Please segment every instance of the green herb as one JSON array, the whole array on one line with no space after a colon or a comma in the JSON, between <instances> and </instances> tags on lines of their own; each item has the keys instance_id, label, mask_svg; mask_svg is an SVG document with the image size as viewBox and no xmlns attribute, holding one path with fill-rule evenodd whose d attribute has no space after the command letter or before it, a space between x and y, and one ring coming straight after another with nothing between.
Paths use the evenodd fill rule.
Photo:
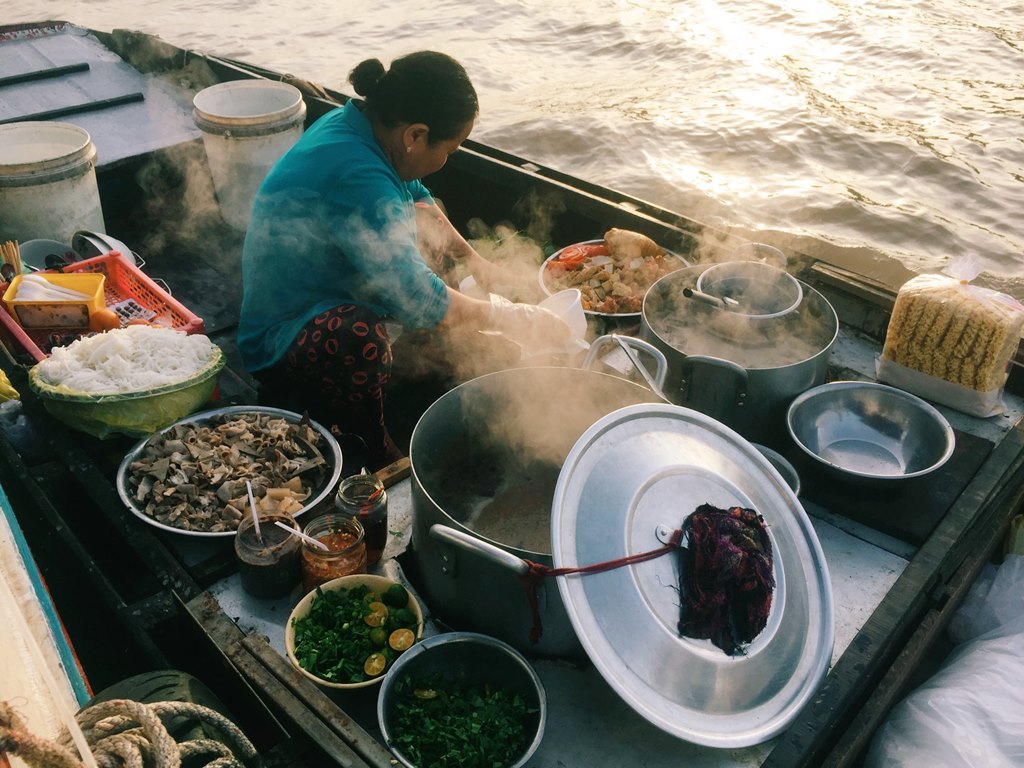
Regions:
<instances>
[{"instance_id":1,"label":"green herb","mask_svg":"<svg viewBox=\"0 0 1024 768\"><path fill-rule=\"evenodd\" d=\"M485 684L458 684L444 681L440 676L421 679L404 678L397 683L394 725L394 743L415 765L433 768L505 768L514 764L522 754L533 736L529 727L535 720L537 709L530 706L521 694L507 688Z\"/></svg>"},{"instance_id":2,"label":"green herb","mask_svg":"<svg viewBox=\"0 0 1024 768\"><path fill-rule=\"evenodd\" d=\"M410 610L407 615L386 615L383 619L385 632L380 632L381 625L372 626L363 618L374 612L364 598L371 591L365 586L361 585L348 589L323 591L318 587L307 615L293 621L295 657L302 668L328 682L346 684L363 682L382 673L394 658L395 652L385 644L388 632L403 626L415 628L416 620ZM375 674L367 674L367 665L372 656L375 663L368 665ZM384 655L386 666L380 667L379 655Z\"/></svg>"}]
</instances>

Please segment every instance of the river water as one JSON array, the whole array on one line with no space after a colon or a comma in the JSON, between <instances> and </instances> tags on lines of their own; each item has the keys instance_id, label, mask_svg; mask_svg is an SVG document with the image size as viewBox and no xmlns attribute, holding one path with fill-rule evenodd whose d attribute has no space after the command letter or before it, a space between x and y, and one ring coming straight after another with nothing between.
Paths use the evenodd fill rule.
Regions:
<instances>
[{"instance_id":1,"label":"river water","mask_svg":"<svg viewBox=\"0 0 1024 768\"><path fill-rule=\"evenodd\" d=\"M481 115L472 138L566 173L580 176L725 230L824 259L897 286L912 271L934 271L965 259L982 273L978 280L1024 299L1024 4L1010 0L765 0L393 0L306 0L301 5L283 0L90 0L7 0L2 22L60 19L98 29L130 28L157 34L172 43L258 64L352 93L346 75L361 58L378 57L386 64L400 54L426 48L446 51L464 63L481 97Z\"/></svg>"}]
</instances>

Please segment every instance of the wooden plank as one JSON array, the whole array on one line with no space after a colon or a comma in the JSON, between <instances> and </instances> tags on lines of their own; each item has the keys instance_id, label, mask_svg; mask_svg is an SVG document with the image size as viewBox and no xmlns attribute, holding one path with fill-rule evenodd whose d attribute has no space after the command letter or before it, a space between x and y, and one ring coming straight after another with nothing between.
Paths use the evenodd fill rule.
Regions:
<instances>
[{"instance_id":1,"label":"wooden plank","mask_svg":"<svg viewBox=\"0 0 1024 768\"><path fill-rule=\"evenodd\" d=\"M245 690L250 700L249 704L255 704L255 714L264 721L252 735L269 740L273 731L276 735L278 745L290 737L288 729L270 709L259 686L254 686L248 678L241 673L228 655L228 649L239 643L246 636L233 620L225 614L220 605L208 591L185 603L181 603L184 610L192 618L203 635L210 643L224 667L231 671L235 683Z\"/></svg>"},{"instance_id":2,"label":"wooden plank","mask_svg":"<svg viewBox=\"0 0 1024 768\"><path fill-rule=\"evenodd\" d=\"M114 97L61 107L44 111L0 120L0 125L17 122L54 120L77 114L101 110L123 105L144 101L144 94L140 92L135 92Z\"/></svg>"},{"instance_id":3,"label":"wooden plank","mask_svg":"<svg viewBox=\"0 0 1024 768\"><path fill-rule=\"evenodd\" d=\"M111 480L100 468L93 453L71 435L70 430L51 416L32 393L28 385L26 371L17 368L6 371L16 389L22 393L21 403L25 417L43 437L51 454L59 458L79 484L86 495L104 515L124 542L141 560L149 565L153 573L163 586L189 599L200 593L200 588L190 574L156 535L153 528L140 522L125 506Z\"/></svg>"},{"instance_id":4,"label":"wooden plank","mask_svg":"<svg viewBox=\"0 0 1024 768\"><path fill-rule=\"evenodd\" d=\"M221 651L245 637L244 632L224 613L219 604L209 592L204 592L194 598L184 603L184 607L202 628L207 635Z\"/></svg>"},{"instance_id":5,"label":"wooden plank","mask_svg":"<svg viewBox=\"0 0 1024 768\"><path fill-rule=\"evenodd\" d=\"M820 284L824 284L855 297L862 303L880 308L888 314L892 311L895 299L895 293L889 286L881 282L841 267L817 261L811 268L808 279Z\"/></svg>"},{"instance_id":6,"label":"wooden plank","mask_svg":"<svg viewBox=\"0 0 1024 768\"><path fill-rule=\"evenodd\" d=\"M313 683L301 675L259 635L247 635L227 616L210 593L204 593L186 604L186 608L225 657L244 677L247 683L260 696L272 703L309 738L323 748L338 765L371 768L390 768L394 765L391 755L343 711Z\"/></svg>"},{"instance_id":7,"label":"wooden plank","mask_svg":"<svg viewBox=\"0 0 1024 768\"><path fill-rule=\"evenodd\" d=\"M251 634L245 637L242 643L248 651L261 661L273 675L338 734L373 768L391 768L394 764L394 757L357 723L342 710L317 686L299 673L259 635Z\"/></svg>"},{"instance_id":8,"label":"wooden plank","mask_svg":"<svg viewBox=\"0 0 1024 768\"><path fill-rule=\"evenodd\" d=\"M411 471L411 463L409 457L404 457L383 468L375 473L376 477L381 481L385 488L387 488L408 477Z\"/></svg>"},{"instance_id":9,"label":"wooden plank","mask_svg":"<svg viewBox=\"0 0 1024 768\"><path fill-rule=\"evenodd\" d=\"M919 547L933 533L993 449L993 442L955 429L954 453L940 471L924 477L907 480L894 487L869 487L853 482L838 480L823 473L808 456L791 441L783 453L804 481L801 496L833 512Z\"/></svg>"},{"instance_id":10,"label":"wooden plank","mask_svg":"<svg viewBox=\"0 0 1024 768\"><path fill-rule=\"evenodd\" d=\"M346 768L367 768L367 764L325 723L310 712L280 681L268 674L266 669L260 661L249 654L242 644L236 642L226 649L227 656L239 671L278 707L336 765Z\"/></svg>"},{"instance_id":11,"label":"wooden plank","mask_svg":"<svg viewBox=\"0 0 1024 768\"><path fill-rule=\"evenodd\" d=\"M9 495L13 493L13 485L18 482L33 504L33 508L41 514L49 527L71 554L79 574L91 584L107 607L117 616L126 632L143 652L148 660L156 665L167 665L167 658L135 619L134 613L125 602L108 577L100 568L65 520L63 515L46 492L36 481L18 453L8 440L6 434L0 429L0 475ZM2 470L9 467L14 476L8 478Z\"/></svg>"},{"instance_id":12,"label":"wooden plank","mask_svg":"<svg viewBox=\"0 0 1024 768\"><path fill-rule=\"evenodd\" d=\"M927 613L920 625L833 749L822 768L854 768L859 765L877 728L881 725L892 709L909 691L916 672L941 639L954 614L963 601L978 575L1000 544L1000 538L992 537L984 546L973 552L957 571L946 586L945 594L940 607ZM991 530L1003 532L1013 517L1018 514L1024 501L1024 488L1018 485L992 505L995 519L985 524Z\"/></svg>"},{"instance_id":13,"label":"wooden plank","mask_svg":"<svg viewBox=\"0 0 1024 768\"><path fill-rule=\"evenodd\" d=\"M36 81L89 70L90 64L86 62L53 67L0 77L0 87Z\"/></svg>"}]
</instances>

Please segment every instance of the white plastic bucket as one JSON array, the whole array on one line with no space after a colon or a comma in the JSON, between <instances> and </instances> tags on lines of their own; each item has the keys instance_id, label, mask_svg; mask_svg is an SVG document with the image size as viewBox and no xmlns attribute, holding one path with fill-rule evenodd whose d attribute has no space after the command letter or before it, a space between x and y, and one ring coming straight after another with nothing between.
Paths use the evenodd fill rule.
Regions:
<instances>
[{"instance_id":1,"label":"white plastic bucket","mask_svg":"<svg viewBox=\"0 0 1024 768\"><path fill-rule=\"evenodd\" d=\"M239 230L246 230L253 201L260 184L272 166L302 134L306 111L306 106L298 89L286 83L264 80L243 80L223 83L209 87L196 94L193 101L195 122L202 132L206 154L222 217L229 224Z\"/></svg>"},{"instance_id":2,"label":"white plastic bucket","mask_svg":"<svg viewBox=\"0 0 1024 768\"><path fill-rule=\"evenodd\" d=\"M41 121L25 121L0 126L0 241L47 239L69 244L74 233L82 229L104 232L105 228L95 172L96 150L87 131L68 123Z\"/></svg>"}]
</instances>

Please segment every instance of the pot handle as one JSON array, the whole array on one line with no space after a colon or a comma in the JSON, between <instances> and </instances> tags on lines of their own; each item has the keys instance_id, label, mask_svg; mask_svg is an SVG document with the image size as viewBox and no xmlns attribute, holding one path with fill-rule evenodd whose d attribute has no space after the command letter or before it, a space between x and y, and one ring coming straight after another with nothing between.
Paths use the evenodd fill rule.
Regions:
<instances>
[{"instance_id":1,"label":"pot handle","mask_svg":"<svg viewBox=\"0 0 1024 768\"><path fill-rule=\"evenodd\" d=\"M748 394L748 373L745 368L732 362L711 356L688 355L681 362L681 379L679 384L680 404L711 414L732 413L733 409L745 405ZM698 392L697 385L701 385Z\"/></svg>"},{"instance_id":2,"label":"pot handle","mask_svg":"<svg viewBox=\"0 0 1024 768\"><path fill-rule=\"evenodd\" d=\"M478 555L498 565L513 571L518 575L525 575L529 569L528 562L510 553L471 534L440 524L432 524L429 530L431 536L440 541L474 554Z\"/></svg>"},{"instance_id":3,"label":"pot handle","mask_svg":"<svg viewBox=\"0 0 1024 768\"><path fill-rule=\"evenodd\" d=\"M620 347L643 378L649 388L662 399L666 399L663 393L668 370L668 364L665 355L657 348L651 344L639 338L617 334L607 334L594 340L590 347L582 366L586 370L591 369L606 346L616 345ZM656 366L653 376L641 360L637 352L645 352L654 359Z\"/></svg>"}]
</instances>

